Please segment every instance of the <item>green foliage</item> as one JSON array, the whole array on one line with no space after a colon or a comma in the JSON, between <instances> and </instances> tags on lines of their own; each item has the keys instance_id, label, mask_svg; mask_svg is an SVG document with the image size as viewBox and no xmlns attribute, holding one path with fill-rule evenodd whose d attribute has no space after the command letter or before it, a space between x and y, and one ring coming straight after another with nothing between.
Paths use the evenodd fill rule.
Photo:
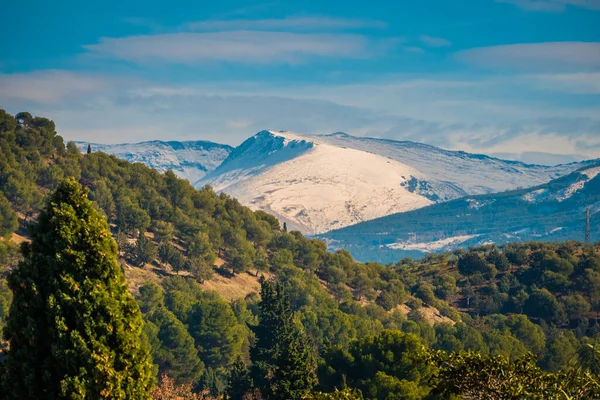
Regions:
<instances>
[{"instance_id":1,"label":"green foliage","mask_svg":"<svg viewBox=\"0 0 600 400\"><path fill-rule=\"evenodd\" d=\"M545 372L536 366L534 355L528 355L521 359L511 363L507 358L500 356L492 357L470 352L452 353L437 352L432 354L431 359L433 364L439 367L435 381L437 383L434 391L443 396L459 396L463 398L492 399L548 399L553 398L586 399L600 396L600 382L597 377L589 374L570 371L553 374Z\"/></svg>"},{"instance_id":2,"label":"green foliage","mask_svg":"<svg viewBox=\"0 0 600 400\"><path fill-rule=\"evenodd\" d=\"M194 339L200 357L204 362L206 366L215 369L224 368L233 362L238 354L240 354L243 340L242 335L243 332L230 306L224 301L216 296L205 296L202 300L196 303L189 312L185 321L189 328L190 333Z\"/></svg>"},{"instance_id":3,"label":"green foliage","mask_svg":"<svg viewBox=\"0 0 600 400\"><path fill-rule=\"evenodd\" d=\"M240 356L239 356L230 368L230 372L228 376L227 382L226 395L229 400L244 400L244 396L248 393L252 391L253 385L252 379L251 379L248 368Z\"/></svg>"},{"instance_id":4,"label":"green foliage","mask_svg":"<svg viewBox=\"0 0 600 400\"><path fill-rule=\"evenodd\" d=\"M421 343L417 336L396 331L385 331L376 336L368 336L351 344L348 352L338 348L334 348L324 355L324 364L320 369L320 381L325 388L342 387L346 384L352 387L362 390L368 398L381 399L422 398L429 392L430 388L427 382L435 371L425 360L426 348Z\"/></svg>"},{"instance_id":5,"label":"green foliage","mask_svg":"<svg viewBox=\"0 0 600 400\"><path fill-rule=\"evenodd\" d=\"M137 239L137 244L134 248L132 252L133 259L136 265L143 266L148 263L152 262L158 255L158 249L152 240L152 239L143 234Z\"/></svg>"},{"instance_id":6,"label":"green foliage","mask_svg":"<svg viewBox=\"0 0 600 400\"><path fill-rule=\"evenodd\" d=\"M459 258L458 263L458 269L461 274L467 276L473 275L477 272L482 272L487 268L487 263L484 257L480 253L474 252L469 252Z\"/></svg>"},{"instance_id":7,"label":"green foliage","mask_svg":"<svg viewBox=\"0 0 600 400\"><path fill-rule=\"evenodd\" d=\"M264 280L261 285L261 296L259 322L255 329L257 341L251 351L253 380L258 389L268 398L279 399L303 399L317 383L316 370L316 357L307 337L300 324L296 321L290 308L289 300L282 286Z\"/></svg>"},{"instance_id":8,"label":"green foliage","mask_svg":"<svg viewBox=\"0 0 600 400\"><path fill-rule=\"evenodd\" d=\"M154 361L159 367L161 373L167 373L179 384L190 383L192 384L197 382L203 371L204 365L197 352L194 340L188 332L184 324L176 318L174 314L169 311L165 308L160 306L153 312L147 316L146 330L150 343L156 343L152 350L152 354Z\"/></svg>"},{"instance_id":9,"label":"green foliage","mask_svg":"<svg viewBox=\"0 0 600 400\"><path fill-rule=\"evenodd\" d=\"M0 190L0 237L9 238L12 234L18 227L18 223L17 216L12 207L12 206Z\"/></svg>"},{"instance_id":10,"label":"green foliage","mask_svg":"<svg viewBox=\"0 0 600 400\"><path fill-rule=\"evenodd\" d=\"M23 246L23 262L9 275L8 284L14 295L5 331L5 339L10 342L10 349L3 363L3 389L8 396L15 399L96 398L120 398L143 399L149 398L153 382L153 373L147 348L140 339L143 324L139 308L128 291L116 259L116 245L110 236L107 224L93 207L78 183L71 179L63 182L51 196L31 231L32 244Z\"/></svg>"},{"instance_id":11,"label":"green foliage","mask_svg":"<svg viewBox=\"0 0 600 400\"><path fill-rule=\"evenodd\" d=\"M213 276L216 255L225 261L224 267L215 270L220 273L274 273L289 297L290 331L302 332L289 337L310 338L311 346L299 339L297 348L288 355L291 365L300 365L298 354L314 345L320 354L330 354L332 343L339 347L341 359L350 354L351 344L389 329L418 336L422 344L446 351L474 350L484 355L502 355L513 361L532 351L539 357L539 366L552 372L571 366L579 350L600 331L596 313L600 308L600 244L584 246L576 242L554 243L514 243L499 248L489 245L449 254L431 254L421 260L404 259L393 265L356 262L346 250L328 253L324 242L280 229L279 220L261 211L254 213L223 193L218 195L209 187L197 190L170 172L162 175L141 164L131 164L99 152L83 155L71 144L66 152L63 140L55 134L53 122L24 113L17 119L0 110L0 188L8 202L0 207L11 215L18 211L24 223L34 219L44 194L54 189L63 176L73 176L89 189L89 200L109 220L123 257L131 265L154 264L152 270L162 269L161 285L142 285L138 300L147 320L144 330L161 370L197 385L194 376L207 365L205 378L222 385L232 362L240 357L249 364L251 344L262 342L253 330L262 312L255 294L228 304L197 286ZM395 377L388 371L374 371L367 396L420 396L427 384ZM11 303L3 276L16 266L17 260L12 242L0 239L0 309ZM337 360L339 366L320 364L321 386L343 388L348 362ZM275 391L274 373L277 367L272 354L266 358L272 379L265 384ZM165 326L150 320L159 309L164 314ZM180 338L161 344L160 334ZM4 228L7 235L18 227L12 223ZM170 345L177 357L169 359ZM458 322L452 326L442 315ZM173 277L183 269L191 273ZM182 352L190 354L191 360L186 362ZM0 310L0 326L6 322ZM214 332L223 329L222 339Z\"/></svg>"}]
</instances>

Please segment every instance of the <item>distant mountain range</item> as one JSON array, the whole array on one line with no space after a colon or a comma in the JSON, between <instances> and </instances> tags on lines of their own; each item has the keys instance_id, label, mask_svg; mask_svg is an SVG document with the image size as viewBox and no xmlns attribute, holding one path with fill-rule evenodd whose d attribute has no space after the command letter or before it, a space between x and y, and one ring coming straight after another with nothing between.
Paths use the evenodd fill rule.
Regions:
<instances>
[{"instance_id":1,"label":"distant mountain range","mask_svg":"<svg viewBox=\"0 0 600 400\"><path fill-rule=\"evenodd\" d=\"M248 139L236 148L205 141L170 142L154 141L132 144L103 145L91 144L94 151L100 150L132 162L142 162L162 172L172 170L198 187L208 184L240 200L244 205L269 212L288 224L288 229L295 229L307 234L319 234L393 214L416 210L428 206L468 196L494 193L539 185L572 172L590 163L586 162L552 166L532 165L457 151L450 151L419 143L351 136L344 133L324 135L302 135L290 132L262 131ZM88 143L78 142L83 152Z\"/></svg>"},{"instance_id":2,"label":"distant mountain range","mask_svg":"<svg viewBox=\"0 0 600 400\"><path fill-rule=\"evenodd\" d=\"M227 157L233 149L231 146L205 141L160 141L156 140L138 143L114 144L103 144L91 143L92 151L101 151L132 162L141 162L161 172L171 170L176 173L179 177L187 179L193 183L219 166ZM89 142L75 142L84 153L87 149Z\"/></svg>"},{"instance_id":3,"label":"distant mountain range","mask_svg":"<svg viewBox=\"0 0 600 400\"><path fill-rule=\"evenodd\" d=\"M326 135L300 135L289 132L261 131L237 147L220 166L195 183L198 187L210 183L216 190L226 192L251 208L264 210L287 222L289 228L299 230L306 234L317 234L391 214L414 210L430 205L470 195L493 193L513 189L538 185L572 172L585 164L575 163L549 167L502 160L486 156L444 150L420 143L356 137L341 133Z\"/></svg>"},{"instance_id":4,"label":"distant mountain range","mask_svg":"<svg viewBox=\"0 0 600 400\"><path fill-rule=\"evenodd\" d=\"M591 210L591 240L600 240L600 160L572 173L536 187L493 194L470 196L408 212L391 215L326 233L318 237L327 241L332 248L346 248L359 260L391 262L407 256L418 257L430 252L450 251L457 248L493 243L500 244L512 241L542 241L585 240L586 208Z\"/></svg>"}]
</instances>

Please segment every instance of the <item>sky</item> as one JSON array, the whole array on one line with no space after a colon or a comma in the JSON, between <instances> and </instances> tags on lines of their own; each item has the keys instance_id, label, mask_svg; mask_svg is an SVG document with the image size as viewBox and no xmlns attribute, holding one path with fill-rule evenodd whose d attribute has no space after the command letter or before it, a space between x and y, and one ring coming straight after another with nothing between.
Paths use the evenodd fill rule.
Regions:
<instances>
[{"instance_id":1,"label":"sky","mask_svg":"<svg viewBox=\"0 0 600 400\"><path fill-rule=\"evenodd\" d=\"M501 0L293 1L122 1L86 2L67 0L56 2L23 0L4 5L5 17L0 25L0 107L12 113L26 111L55 120L59 134L67 139L106 143L138 142L148 140L205 140L236 145L261 130L270 129L322 134L341 131L354 135L422 142L449 149L488 154L527 162L551 164L600 157L600 0Z\"/></svg>"}]
</instances>

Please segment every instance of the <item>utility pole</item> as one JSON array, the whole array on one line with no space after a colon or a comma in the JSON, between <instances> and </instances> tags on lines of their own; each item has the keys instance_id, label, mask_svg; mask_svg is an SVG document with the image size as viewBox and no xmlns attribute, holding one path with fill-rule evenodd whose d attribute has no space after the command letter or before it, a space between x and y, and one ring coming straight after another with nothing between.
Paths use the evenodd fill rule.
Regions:
<instances>
[{"instance_id":1,"label":"utility pole","mask_svg":"<svg viewBox=\"0 0 600 400\"><path fill-rule=\"evenodd\" d=\"M589 244L590 242L590 207L587 207L586 210L586 226L585 239L585 243Z\"/></svg>"}]
</instances>

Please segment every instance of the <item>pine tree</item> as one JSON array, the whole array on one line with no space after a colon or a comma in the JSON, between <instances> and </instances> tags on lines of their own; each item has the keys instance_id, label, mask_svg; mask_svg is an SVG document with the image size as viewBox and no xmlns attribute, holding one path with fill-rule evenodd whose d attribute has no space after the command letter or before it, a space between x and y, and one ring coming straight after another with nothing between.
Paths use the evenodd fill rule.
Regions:
<instances>
[{"instance_id":1,"label":"pine tree","mask_svg":"<svg viewBox=\"0 0 600 400\"><path fill-rule=\"evenodd\" d=\"M70 178L62 182L48 200L36 223L31 229L32 242L23 246L22 250L24 259L8 278L9 285L14 295L5 330L5 339L10 342L10 348L2 364L4 397L10 399L149 399L154 380L154 370L146 343L141 337L143 323L138 305L128 292L123 275L117 263L117 248L109 233L108 225L86 197L86 193L74 179Z\"/></svg>"},{"instance_id":2,"label":"pine tree","mask_svg":"<svg viewBox=\"0 0 600 400\"><path fill-rule=\"evenodd\" d=\"M91 154L92 152L91 144L88 144L87 150L87 154Z\"/></svg>"},{"instance_id":3,"label":"pine tree","mask_svg":"<svg viewBox=\"0 0 600 400\"><path fill-rule=\"evenodd\" d=\"M153 355L154 361L158 364L160 373L167 373L178 384L195 384L201 375L204 368L204 364L200 358L195 347L194 339L190 335L183 323L177 319L175 315L164 307L158 307L156 311L148 317L149 323L156 326L155 332L149 337L150 341L157 339L158 346L153 349Z\"/></svg>"},{"instance_id":4,"label":"pine tree","mask_svg":"<svg viewBox=\"0 0 600 400\"><path fill-rule=\"evenodd\" d=\"M239 355L235 362L231 365L230 373L227 382L226 395L228 400L243 400L245 395L252 390L252 382L248 368L240 356Z\"/></svg>"},{"instance_id":5,"label":"pine tree","mask_svg":"<svg viewBox=\"0 0 600 400\"><path fill-rule=\"evenodd\" d=\"M262 281L261 286L261 295L259 323L255 330L257 341L255 347L251 350L252 366L252 377L256 386L267 399L294 400L304 398L317 383L316 370L316 355L299 321L296 321L290 307L290 301L282 286L268 281Z\"/></svg>"}]
</instances>

